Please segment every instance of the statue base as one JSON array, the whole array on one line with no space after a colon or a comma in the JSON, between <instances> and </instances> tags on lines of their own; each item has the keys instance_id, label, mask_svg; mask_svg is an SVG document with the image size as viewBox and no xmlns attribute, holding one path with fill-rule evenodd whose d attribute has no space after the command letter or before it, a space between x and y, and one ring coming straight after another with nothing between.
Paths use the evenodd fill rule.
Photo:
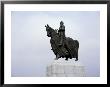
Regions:
<instances>
[{"instance_id":1,"label":"statue base","mask_svg":"<svg viewBox=\"0 0 110 87\"><path fill-rule=\"evenodd\" d=\"M85 77L85 67L78 61L73 60L75 59L71 59L67 61L65 59L61 58L57 60L54 60L52 64L47 66L47 77Z\"/></svg>"}]
</instances>

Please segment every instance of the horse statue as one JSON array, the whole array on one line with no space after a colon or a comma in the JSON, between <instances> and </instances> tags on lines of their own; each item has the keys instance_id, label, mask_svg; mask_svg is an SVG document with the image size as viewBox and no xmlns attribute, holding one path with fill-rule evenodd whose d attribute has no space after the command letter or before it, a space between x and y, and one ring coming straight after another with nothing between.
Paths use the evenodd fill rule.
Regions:
<instances>
[{"instance_id":1,"label":"horse statue","mask_svg":"<svg viewBox=\"0 0 110 87\"><path fill-rule=\"evenodd\" d=\"M45 25L47 33L47 36L52 38L50 40L50 41L52 49L51 49L54 53L56 56L55 60L56 59L57 60L62 57L63 58L65 58L65 60L72 59L72 58L76 58L75 61L78 61L78 54L79 42L77 40L73 40L73 39L69 37L65 37L65 39L63 43L63 45L59 45L60 39L60 37L57 31L57 29L53 30L55 29L51 28L48 24L46 25Z\"/></svg>"}]
</instances>

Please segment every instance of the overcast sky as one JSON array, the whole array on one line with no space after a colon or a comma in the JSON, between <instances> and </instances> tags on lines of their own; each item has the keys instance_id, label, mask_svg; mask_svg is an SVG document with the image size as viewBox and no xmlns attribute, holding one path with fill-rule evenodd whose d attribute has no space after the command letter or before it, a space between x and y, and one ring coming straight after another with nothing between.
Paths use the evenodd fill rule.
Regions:
<instances>
[{"instance_id":1,"label":"overcast sky","mask_svg":"<svg viewBox=\"0 0 110 87\"><path fill-rule=\"evenodd\" d=\"M49 24L52 28L57 29L59 28L60 22L61 21L63 21L65 26L65 32L67 37L70 37L79 41L79 62L81 62L85 67L87 76L93 77L100 76L100 12L96 11L49 11L34 11L36 12L28 11L29 12L23 11L13 11L11 15L11 24L12 28L11 32L12 38L11 36L12 42L11 40L12 46L12 55L12 61L11 71L12 76L27 76L25 77L32 76L46 76L46 68L48 64L51 64L55 57L54 53L52 52L50 43L50 39L51 38L47 37L47 33L45 27L46 24ZM74 60L70 60L68 61L72 61Z\"/></svg>"}]
</instances>

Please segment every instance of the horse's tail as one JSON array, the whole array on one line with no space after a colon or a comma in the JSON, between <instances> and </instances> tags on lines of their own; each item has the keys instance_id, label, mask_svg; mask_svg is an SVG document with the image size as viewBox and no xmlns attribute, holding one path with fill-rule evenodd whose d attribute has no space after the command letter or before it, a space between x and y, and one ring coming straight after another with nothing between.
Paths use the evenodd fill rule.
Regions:
<instances>
[{"instance_id":1,"label":"horse's tail","mask_svg":"<svg viewBox=\"0 0 110 87\"><path fill-rule=\"evenodd\" d=\"M68 37L66 39L66 45L68 49L69 53L70 53L72 58L76 57L76 56L78 52L79 44L78 40L73 40L72 38Z\"/></svg>"},{"instance_id":2,"label":"horse's tail","mask_svg":"<svg viewBox=\"0 0 110 87\"><path fill-rule=\"evenodd\" d=\"M78 40L74 40L75 44L75 47L78 48L79 48L79 44Z\"/></svg>"}]
</instances>

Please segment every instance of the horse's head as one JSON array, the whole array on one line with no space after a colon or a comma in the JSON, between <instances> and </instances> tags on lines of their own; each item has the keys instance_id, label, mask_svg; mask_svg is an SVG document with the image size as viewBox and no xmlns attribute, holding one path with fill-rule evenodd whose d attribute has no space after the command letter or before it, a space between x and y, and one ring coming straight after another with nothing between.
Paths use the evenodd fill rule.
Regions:
<instances>
[{"instance_id":1,"label":"horse's head","mask_svg":"<svg viewBox=\"0 0 110 87\"><path fill-rule=\"evenodd\" d=\"M45 25L47 33L47 36L50 37L51 37L52 33L52 28L48 26L50 25L47 25L49 24Z\"/></svg>"}]
</instances>

